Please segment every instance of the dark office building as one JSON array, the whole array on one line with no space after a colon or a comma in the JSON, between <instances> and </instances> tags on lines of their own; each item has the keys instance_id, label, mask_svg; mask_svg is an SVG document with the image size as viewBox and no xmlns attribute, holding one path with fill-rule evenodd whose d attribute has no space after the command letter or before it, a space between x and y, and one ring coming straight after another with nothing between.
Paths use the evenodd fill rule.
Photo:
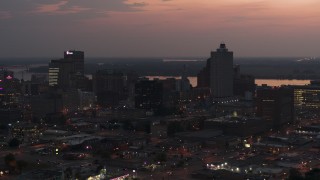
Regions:
<instances>
[{"instance_id":1,"label":"dark office building","mask_svg":"<svg viewBox=\"0 0 320 180\"><path fill-rule=\"evenodd\" d=\"M252 100L253 97L255 93L255 78L251 75L240 74L240 67L241 66L237 65L234 67L233 84L233 92L235 96L237 96L245 98L247 100Z\"/></svg>"},{"instance_id":2,"label":"dark office building","mask_svg":"<svg viewBox=\"0 0 320 180\"><path fill-rule=\"evenodd\" d=\"M221 129L225 135L229 135L245 137L255 135L266 131L271 128L272 124L272 122L268 122L262 119L263 118L240 116L236 116L238 117L232 116L223 116L221 117L212 119L208 119L204 121L204 127L207 129Z\"/></svg>"},{"instance_id":3,"label":"dark office building","mask_svg":"<svg viewBox=\"0 0 320 180\"><path fill-rule=\"evenodd\" d=\"M154 80L153 81L147 80L143 80L135 84L135 107L139 109L154 110L156 110L162 107L163 91L163 85L161 82Z\"/></svg>"},{"instance_id":4,"label":"dark office building","mask_svg":"<svg viewBox=\"0 0 320 180\"><path fill-rule=\"evenodd\" d=\"M4 105L15 104L18 102L21 90L20 81L13 76L13 72L4 70L3 70L1 71L0 72L0 105Z\"/></svg>"},{"instance_id":5,"label":"dark office building","mask_svg":"<svg viewBox=\"0 0 320 180\"><path fill-rule=\"evenodd\" d=\"M209 68L209 61L208 59L206 67L203 68L197 75L197 87L201 88L205 88L210 87L210 72L208 66Z\"/></svg>"},{"instance_id":6,"label":"dark office building","mask_svg":"<svg viewBox=\"0 0 320 180\"><path fill-rule=\"evenodd\" d=\"M215 51L211 52L210 63L209 70L210 68L210 87L214 97L221 98L228 97L232 97L233 95L233 52L228 50L225 44L221 43L219 48Z\"/></svg>"},{"instance_id":7,"label":"dark office building","mask_svg":"<svg viewBox=\"0 0 320 180\"><path fill-rule=\"evenodd\" d=\"M40 90L39 90L41 85L38 83L33 83L30 81L26 81L22 83L22 93L25 95L38 95L40 94Z\"/></svg>"},{"instance_id":8,"label":"dark office building","mask_svg":"<svg viewBox=\"0 0 320 180\"><path fill-rule=\"evenodd\" d=\"M178 88L177 87L177 80L174 78L168 78L163 80L158 80L163 84L163 88L164 92L176 92Z\"/></svg>"},{"instance_id":9,"label":"dark office building","mask_svg":"<svg viewBox=\"0 0 320 180\"><path fill-rule=\"evenodd\" d=\"M1 70L0 73L0 80L10 79L14 78L14 73L11 71L5 70Z\"/></svg>"},{"instance_id":10,"label":"dark office building","mask_svg":"<svg viewBox=\"0 0 320 180\"><path fill-rule=\"evenodd\" d=\"M211 52L211 56L207 61L206 67L205 67L198 73L197 78L198 87L210 87L213 97L219 98L232 97L233 95L233 52L228 50L225 44L221 43L219 47L216 51Z\"/></svg>"},{"instance_id":11,"label":"dark office building","mask_svg":"<svg viewBox=\"0 0 320 180\"><path fill-rule=\"evenodd\" d=\"M119 70L113 70L108 69L104 70L100 70L96 72L93 76L93 90L97 97L98 104L102 105L103 106L113 106L118 105L120 101L126 100L130 97L134 97L134 84L137 78L136 74L132 72L127 72Z\"/></svg>"},{"instance_id":12,"label":"dark office building","mask_svg":"<svg viewBox=\"0 0 320 180\"><path fill-rule=\"evenodd\" d=\"M19 121L23 120L23 115L21 110L17 108L0 108L0 125L7 125L13 123L17 123L15 122Z\"/></svg>"},{"instance_id":13,"label":"dark office building","mask_svg":"<svg viewBox=\"0 0 320 180\"><path fill-rule=\"evenodd\" d=\"M236 64L233 68L233 74L232 72L233 78L233 95L235 96L239 96L248 100L252 100L253 97L255 93L255 80L254 76L250 75L242 74L240 72L240 66ZM210 75L210 69L211 59L208 59L207 62L206 67L203 68L197 75L197 87L202 88L209 88L210 86L210 78L212 78Z\"/></svg>"},{"instance_id":14,"label":"dark office building","mask_svg":"<svg viewBox=\"0 0 320 180\"><path fill-rule=\"evenodd\" d=\"M63 89L74 88L78 88L79 81L82 81L84 76L84 52L80 51L68 51L64 52L64 57L65 58L57 60L52 60L49 64L49 86L55 86Z\"/></svg>"},{"instance_id":15,"label":"dark office building","mask_svg":"<svg viewBox=\"0 0 320 180\"><path fill-rule=\"evenodd\" d=\"M24 101L30 105L32 111L34 116L39 117L43 117L47 114L52 114L60 112L64 111L63 110L64 104L61 92L51 92L53 93L48 93L42 94L35 96L26 96L24 100Z\"/></svg>"},{"instance_id":16,"label":"dark office building","mask_svg":"<svg viewBox=\"0 0 320 180\"><path fill-rule=\"evenodd\" d=\"M294 118L294 93L293 88L289 87L281 87L277 88L258 88L257 91L257 115L260 117L264 118L265 120L273 122L273 126L278 127L286 123L293 122Z\"/></svg>"}]
</instances>

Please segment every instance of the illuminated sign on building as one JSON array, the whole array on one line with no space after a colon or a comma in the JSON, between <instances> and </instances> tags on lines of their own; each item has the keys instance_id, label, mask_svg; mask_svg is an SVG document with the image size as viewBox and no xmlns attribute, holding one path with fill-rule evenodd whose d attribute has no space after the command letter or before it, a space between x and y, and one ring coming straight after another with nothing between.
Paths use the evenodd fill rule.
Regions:
<instances>
[{"instance_id":1,"label":"illuminated sign on building","mask_svg":"<svg viewBox=\"0 0 320 180\"><path fill-rule=\"evenodd\" d=\"M69 51L67 51L66 54L69 55L73 55L73 52Z\"/></svg>"},{"instance_id":2,"label":"illuminated sign on building","mask_svg":"<svg viewBox=\"0 0 320 180\"><path fill-rule=\"evenodd\" d=\"M5 78L8 80L11 80L12 78L13 77L9 75Z\"/></svg>"}]
</instances>

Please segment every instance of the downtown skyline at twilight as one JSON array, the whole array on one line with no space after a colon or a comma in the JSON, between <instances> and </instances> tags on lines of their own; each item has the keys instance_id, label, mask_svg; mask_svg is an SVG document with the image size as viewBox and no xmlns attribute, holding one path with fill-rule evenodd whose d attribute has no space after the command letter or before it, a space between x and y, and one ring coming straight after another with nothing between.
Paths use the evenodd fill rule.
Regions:
<instances>
[{"instance_id":1,"label":"downtown skyline at twilight","mask_svg":"<svg viewBox=\"0 0 320 180\"><path fill-rule=\"evenodd\" d=\"M235 0L202 0L198 2L191 0L73 0L66 1L62 0L26 0L18 1L0 1L0 20L1 48L0 57L52 57L67 49L78 49L86 51L88 57L151 57L174 56L209 56L208 51L215 50L215 45L223 41L236 52L236 57L256 56L276 57L281 56L319 56L320 37L318 32L320 25L320 2L316 0Z\"/></svg>"},{"instance_id":2,"label":"downtown skyline at twilight","mask_svg":"<svg viewBox=\"0 0 320 180\"><path fill-rule=\"evenodd\" d=\"M0 160L0 179L43 180L59 179L64 180L82 179L93 180L141 180L264 179L307 180L319 179L320 175L320 0L98 0L0 0Z\"/></svg>"}]
</instances>

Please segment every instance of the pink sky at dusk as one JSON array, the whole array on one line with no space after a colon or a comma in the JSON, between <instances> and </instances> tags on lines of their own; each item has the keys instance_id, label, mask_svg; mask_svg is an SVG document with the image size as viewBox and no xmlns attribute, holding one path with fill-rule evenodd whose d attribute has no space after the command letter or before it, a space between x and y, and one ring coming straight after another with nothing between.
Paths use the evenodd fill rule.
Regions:
<instances>
[{"instance_id":1,"label":"pink sky at dusk","mask_svg":"<svg viewBox=\"0 0 320 180\"><path fill-rule=\"evenodd\" d=\"M37 56L35 49L39 48L44 54L42 56L55 54L65 49L71 48L84 50L91 56L178 56L207 56L211 50L214 50L221 41L226 42L228 47L235 52L235 56L320 56L320 50L320 1L316 0L185 0L91 0L89 5L86 0L57 1L46 1L46 3L39 1L27 9L19 8L19 12L7 4L7 8L0 9L0 15L5 14L6 18L0 18L0 26L3 22L6 28L0 28L8 37L13 36L12 31L19 27L25 28L25 33L31 35L28 37L18 34L17 45L17 50L21 49L21 56ZM39 37L43 38L36 40L34 45L25 49L26 41ZM34 26L23 26L22 18L32 22ZM10 56L10 49L5 52L0 52L0 56ZM47 42L51 51L43 48L42 44ZM44 35L49 32L52 37ZM27 49L32 47L32 51Z\"/></svg>"}]
</instances>

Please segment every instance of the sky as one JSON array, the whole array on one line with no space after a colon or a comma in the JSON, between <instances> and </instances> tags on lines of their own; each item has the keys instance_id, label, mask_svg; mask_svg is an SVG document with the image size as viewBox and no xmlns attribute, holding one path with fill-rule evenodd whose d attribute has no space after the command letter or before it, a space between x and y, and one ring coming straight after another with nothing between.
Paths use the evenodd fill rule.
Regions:
<instances>
[{"instance_id":1,"label":"sky","mask_svg":"<svg viewBox=\"0 0 320 180\"><path fill-rule=\"evenodd\" d=\"M225 42L230 50L234 51L236 57L256 57L261 56L265 57L320 56L320 0L314 0L0 0L0 57L61 57L64 50L72 49L85 51L87 57L174 57L199 56L204 57L209 56L211 50L215 50L221 42Z\"/></svg>"}]
</instances>

